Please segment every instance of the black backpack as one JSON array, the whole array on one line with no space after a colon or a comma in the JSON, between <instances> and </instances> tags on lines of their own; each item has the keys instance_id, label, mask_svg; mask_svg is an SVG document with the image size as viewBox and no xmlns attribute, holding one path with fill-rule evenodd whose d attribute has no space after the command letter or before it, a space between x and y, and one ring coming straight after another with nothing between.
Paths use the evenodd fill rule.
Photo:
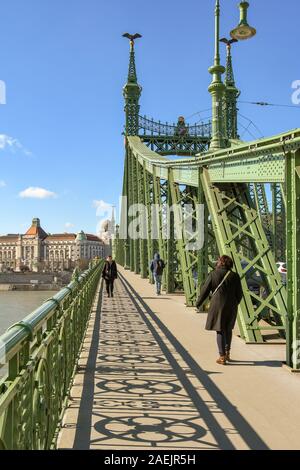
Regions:
<instances>
[{"instance_id":1,"label":"black backpack","mask_svg":"<svg viewBox=\"0 0 300 470\"><path fill-rule=\"evenodd\" d=\"M158 259L160 260L156 260L155 273L158 275L162 275L163 273L164 267L165 269L165 265L163 261L164 260Z\"/></svg>"}]
</instances>

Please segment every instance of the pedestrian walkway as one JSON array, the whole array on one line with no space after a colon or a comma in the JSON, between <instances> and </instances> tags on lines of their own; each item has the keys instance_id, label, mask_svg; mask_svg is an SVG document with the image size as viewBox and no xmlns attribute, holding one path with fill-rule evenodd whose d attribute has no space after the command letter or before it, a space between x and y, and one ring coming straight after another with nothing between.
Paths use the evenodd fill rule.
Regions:
<instances>
[{"instance_id":1,"label":"pedestrian walkway","mask_svg":"<svg viewBox=\"0 0 300 470\"><path fill-rule=\"evenodd\" d=\"M145 280L121 268L114 299L107 298L100 285L97 294L69 404L59 438L58 447L65 449L115 449L134 450L174 449L190 450L213 449L300 449L300 377L287 372L280 366L284 356L284 345L245 345L241 339L234 337L233 350L234 362L224 367L216 364L215 335L204 330L206 315L185 307L183 297L176 295L154 296L154 288Z\"/></svg>"}]
</instances>

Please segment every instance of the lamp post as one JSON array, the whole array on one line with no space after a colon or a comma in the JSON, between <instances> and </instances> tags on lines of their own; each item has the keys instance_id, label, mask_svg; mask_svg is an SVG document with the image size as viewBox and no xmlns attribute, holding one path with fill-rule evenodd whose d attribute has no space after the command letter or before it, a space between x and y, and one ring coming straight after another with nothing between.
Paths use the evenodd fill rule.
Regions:
<instances>
[{"instance_id":1,"label":"lamp post","mask_svg":"<svg viewBox=\"0 0 300 470\"><path fill-rule=\"evenodd\" d=\"M219 47L220 37L220 0L216 0L215 9L215 48L214 65L208 69L212 76L212 81L208 89L212 97L212 138L210 146L210 151L214 151L227 147L227 142L226 127L224 121L223 105L225 92L226 88L222 80L222 75L225 71L225 67L222 66L220 62L220 51ZM238 40L243 40L251 38L256 34L256 30L250 26L247 21L247 11L250 4L244 0L239 4L240 12L240 24L230 33L232 38Z\"/></svg>"},{"instance_id":2,"label":"lamp post","mask_svg":"<svg viewBox=\"0 0 300 470\"><path fill-rule=\"evenodd\" d=\"M225 67L222 66L220 62L220 50L219 46L220 34L220 0L216 0L215 11L215 48L214 65L208 69L212 76L212 82L208 89L212 98L212 138L210 146L210 150L213 151L224 148L226 144L224 132L223 119L222 102L225 89L225 86L222 81L222 75L225 71Z\"/></svg>"}]
</instances>

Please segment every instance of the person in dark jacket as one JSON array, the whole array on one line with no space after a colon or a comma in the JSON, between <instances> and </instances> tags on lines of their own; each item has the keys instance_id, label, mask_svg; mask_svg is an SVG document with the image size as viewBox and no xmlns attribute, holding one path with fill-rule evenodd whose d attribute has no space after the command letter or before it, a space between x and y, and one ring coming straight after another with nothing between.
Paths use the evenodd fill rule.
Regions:
<instances>
[{"instance_id":1,"label":"person in dark jacket","mask_svg":"<svg viewBox=\"0 0 300 470\"><path fill-rule=\"evenodd\" d=\"M154 278L156 286L156 292L158 296L161 295L161 289L163 272L165 267L165 265L164 261L160 258L160 254L156 253L153 260L151 261L150 268Z\"/></svg>"},{"instance_id":2,"label":"person in dark jacket","mask_svg":"<svg viewBox=\"0 0 300 470\"><path fill-rule=\"evenodd\" d=\"M232 338L232 333L236 321L238 308L243 296L241 281L239 275L231 270L233 266L233 262L231 258L227 256L221 256L218 261L215 270L210 273L206 281L203 285L198 299L195 306L199 309L210 293L212 293L206 326L206 330L212 330L217 332L217 342L220 356L216 363L224 365L230 360L230 353Z\"/></svg>"},{"instance_id":3,"label":"person in dark jacket","mask_svg":"<svg viewBox=\"0 0 300 470\"><path fill-rule=\"evenodd\" d=\"M109 297L113 297L114 288L114 284L115 278L116 280L118 276L117 271L117 267L116 263L112 258L112 256L108 256L104 265L102 273L102 277L103 277L106 283L106 288L108 296Z\"/></svg>"}]
</instances>

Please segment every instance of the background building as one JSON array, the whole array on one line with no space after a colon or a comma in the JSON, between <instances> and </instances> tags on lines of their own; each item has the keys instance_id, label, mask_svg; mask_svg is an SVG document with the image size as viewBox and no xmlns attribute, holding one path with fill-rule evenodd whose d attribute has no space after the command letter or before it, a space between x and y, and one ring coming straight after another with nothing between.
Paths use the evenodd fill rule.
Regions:
<instances>
[{"instance_id":1,"label":"background building","mask_svg":"<svg viewBox=\"0 0 300 470\"><path fill-rule=\"evenodd\" d=\"M115 217L114 207L112 205L112 212L111 219L104 219L100 225L99 237L103 242L105 248L104 249L104 256L112 255L113 249L113 242L115 235L116 224Z\"/></svg>"},{"instance_id":2,"label":"background building","mask_svg":"<svg viewBox=\"0 0 300 470\"><path fill-rule=\"evenodd\" d=\"M105 256L105 244L99 237L81 232L77 234L72 233L54 234L47 234L42 228L40 224L40 219L34 218L31 226L24 235L16 234L11 234L0 237L0 271L12 270L20 272L26 270L37 272L70 270L77 266L84 268L88 265L89 261L97 257L101 258Z\"/></svg>"}]
</instances>

